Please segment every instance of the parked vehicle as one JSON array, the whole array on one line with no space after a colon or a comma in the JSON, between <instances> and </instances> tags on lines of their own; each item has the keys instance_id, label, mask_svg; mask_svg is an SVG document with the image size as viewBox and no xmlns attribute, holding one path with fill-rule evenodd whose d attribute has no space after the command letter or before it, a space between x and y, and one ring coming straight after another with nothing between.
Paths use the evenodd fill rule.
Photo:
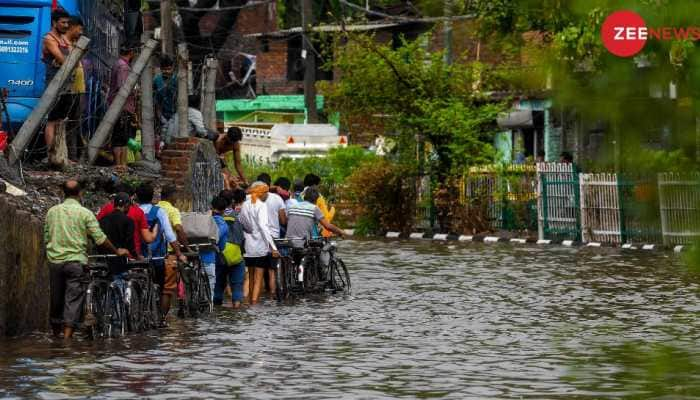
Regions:
<instances>
[{"instance_id":1,"label":"parked vehicle","mask_svg":"<svg viewBox=\"0 0 700 400\"><path fill-rule=\"evenodd\" d=\"M323 156L336 147L346 147L348 143L347 137L339 134L338 128L329 124L276 124L271 127L262 127L240 126L243 133L243 139L241 143L242 151L251 162L273 163L285 158L300 158L312 156Z\"/></svg>"},{"instance_id":2,"label":"parked vehicle","mask_svg":"<svg viewBox=\"0 0 700 400\"><path fill-rule=\"evenodd\" d=\"M98 0L0 0L0 77L0 89L8 89L7 107L10 121L11 132L16 132L35 107L48 84L45 80L45 66L42 60L42 39L51 28L51 12L54 7L61 7L72 15L78 15L85 21L85 35L91 39L90 51L83 60L85 66L87 90L87 115L95 115L104 102L103 98L102 87L108 77L109 67L118 56L120 30L119 21L112 16L108 8Z\"/></svg>"}]
</instances>

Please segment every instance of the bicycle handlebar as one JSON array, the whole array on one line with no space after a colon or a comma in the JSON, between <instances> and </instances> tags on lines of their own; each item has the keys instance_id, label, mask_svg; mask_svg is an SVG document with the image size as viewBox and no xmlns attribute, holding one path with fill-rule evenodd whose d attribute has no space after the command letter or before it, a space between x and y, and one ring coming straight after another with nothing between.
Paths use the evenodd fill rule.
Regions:
<instances>
[{"instance_id":1,"label":"bicycle handlebar","mask_svg":"<svg viewBox=\"0 0 700 400\"><path fill-rule=\"evenodd\" d=\"M127 264L137 264L150 263L150 261L156 261L165 260L165 257L150 257L152 258L147 258L143 260L129 259L127 260ZM88 259L96 260L105 259L103 260L114 258L128 258L125 256L121 256L113 254L102 254L100 255L88 255Z\"/></svg>"}]
</instances>

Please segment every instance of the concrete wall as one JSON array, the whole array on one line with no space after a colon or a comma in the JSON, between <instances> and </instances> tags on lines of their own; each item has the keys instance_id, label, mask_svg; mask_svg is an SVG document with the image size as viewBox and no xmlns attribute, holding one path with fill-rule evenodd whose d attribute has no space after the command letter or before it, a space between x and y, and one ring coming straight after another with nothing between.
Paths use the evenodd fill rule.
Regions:
<instances>
[{"instance_id":1,"label":"concrete wall","mask_svg":"<svg viewBox=\"0 0 700 400\"><path fill-rule=\"evenodd\" d=\"M0 195L0 337L25 333L38 329L48 328L49 298L49 276L43 244L43 224L39 217L32 215L28 212L19 210L19 206L10 195Z\"/></svg>"}]
</instances>

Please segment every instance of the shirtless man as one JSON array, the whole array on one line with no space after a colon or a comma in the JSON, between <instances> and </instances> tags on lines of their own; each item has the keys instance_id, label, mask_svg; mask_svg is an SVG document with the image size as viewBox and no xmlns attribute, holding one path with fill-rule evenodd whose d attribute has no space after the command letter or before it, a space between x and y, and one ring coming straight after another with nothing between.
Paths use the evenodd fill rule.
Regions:
<instances>
[{"instance_id":1,"label":"shirtless man","mask_svg":"<svg viewBox=\"0 0 700 400\"><path fill-rule=\"evenodd\" d=\"M247 181L243 172L243 168L241 163L240 142L242 139L242 131L237 127L232 127L224 134L219 134L218 138L214 141L214 145L222 163L224 179L225 189L233 189L242 185L247 185ZM238 177L234 177L225 165L225 155L229 152L233 152L234 164Z\"/></svg>"},{"instance_id":2,"label":"shirtless man","mask_svg":"<svg viewBox=\"0 0 700 400\"><path fill-rule=\"evenodd\" d=\"M70 15L65 11L60 8L52 12L51 19L51 30L43 37L42 60L46 65L46 75L45 80L47 87L60 68L67 58L70 52L71 45L64 35L68 32L70 20ZM57 125L69 115L74 98L71 93L66 93L60 95L55 105L49 114L44 134L47 147L51 149L53 146L55 133ZM73 84L68 84L68 88Z\"/></svg>"}]
</instances>

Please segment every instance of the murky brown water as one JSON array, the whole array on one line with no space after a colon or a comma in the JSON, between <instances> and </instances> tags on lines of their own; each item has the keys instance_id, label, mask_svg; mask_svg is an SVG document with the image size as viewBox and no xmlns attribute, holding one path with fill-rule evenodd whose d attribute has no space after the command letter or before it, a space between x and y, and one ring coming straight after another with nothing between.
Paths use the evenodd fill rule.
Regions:
<instances>
[{"instance_id":1,"label":"murky brown water","mask_svg":"<svg viewBox=\"0 0 700 400\"><path fill-rule=\"evenodd\" d=\"M88 397L211 398L428 398L610 398L626 393L605 365L575 383L565 378L574 366L588 362L592 345L635 339L670 342L693 348L698 337L698 286L687 279L675 255L655 255L599 250L482 245L436 244L428 242L372 242L342 241L341 254L351 270L355 290L350 298L332 297L279 306L271 302L239 312L224 309L213 318L196 321L174 321L166 331L119 340L62 344L42 334L0 343L0 397L48 398Z\"/></svg>"}]
</instances>

